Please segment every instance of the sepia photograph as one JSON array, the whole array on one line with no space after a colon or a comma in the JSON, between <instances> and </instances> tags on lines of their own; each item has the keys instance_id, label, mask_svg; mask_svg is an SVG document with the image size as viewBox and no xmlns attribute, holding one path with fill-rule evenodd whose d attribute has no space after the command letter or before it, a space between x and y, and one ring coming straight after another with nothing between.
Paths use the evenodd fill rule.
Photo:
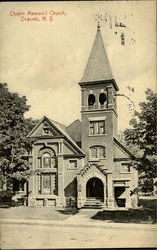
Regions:
<instances>
[{"instance_id":1,"label":"sepia photograph","mask_svg":"<svg viewBox=\"0 0 157 250\"><path fill-rule=\"evenodd\" d=\"M26 249L123 248L157 248L156 234L157 177L156 111L157 103L156 80L156 1L123 1L46 1L0 2L0 9L0 233L1 237L0 244L1 249Z\"/></svg>"}]
</instances>

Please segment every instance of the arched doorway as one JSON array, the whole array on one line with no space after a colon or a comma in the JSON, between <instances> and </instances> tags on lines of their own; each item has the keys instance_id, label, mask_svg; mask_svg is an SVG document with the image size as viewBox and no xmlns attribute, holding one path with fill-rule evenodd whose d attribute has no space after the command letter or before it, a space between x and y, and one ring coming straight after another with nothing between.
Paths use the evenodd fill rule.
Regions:
<instances>
[{"instance_id":1,"label":"arched doorway","mask_svg":"<svg viewBox=\"0 0 157 250\"><path fill-rule=\"evenodd\" d=\"M89 179L86 185L86 196L91 198L92 197L99 199L104 200L104 187L103 183L99 178L93 177L94 178Z\"/></svg>"}]
</instances>

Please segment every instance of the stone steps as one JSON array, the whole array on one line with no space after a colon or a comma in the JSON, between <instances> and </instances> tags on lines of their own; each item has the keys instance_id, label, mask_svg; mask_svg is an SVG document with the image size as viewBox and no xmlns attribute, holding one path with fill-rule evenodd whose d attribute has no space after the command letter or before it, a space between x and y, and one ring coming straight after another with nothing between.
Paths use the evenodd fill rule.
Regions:
<instances>
[{"instance_id":1,"label":"stone steps","mask_svg":"<svg viewBox=\"0 0 157 250\"><path fill-rule=\"evenodd\" d=\"M87 198L83 208L95 208L96 209L103 208L104 204L101 199L97 198L92 198L94 197L90 198Z\"/></svg>"}]
</instances>

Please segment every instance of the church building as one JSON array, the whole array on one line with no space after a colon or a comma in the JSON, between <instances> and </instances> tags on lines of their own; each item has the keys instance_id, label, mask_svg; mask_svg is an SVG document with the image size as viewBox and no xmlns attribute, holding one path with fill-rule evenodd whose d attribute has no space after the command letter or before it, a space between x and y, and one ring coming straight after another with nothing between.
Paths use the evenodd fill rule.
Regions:
<instances>
[{"instance_id":1,"label":"church building","mask_svg":"<svg viewBox=\"0 0 157 250\"><path fill-rule=\"evenodd\" d=\"M100 26L98 25L95 39L82 78L79 82L81 93L81 121L77 120L68 126L59 123L44 116L29 134L28 138L34 138L34 142L31 154L29 156L30 167L34 174L30 176L28 188L28 206L49 206L64 207L69 206L71 202L79 208L86 207L99 207L109 209L115 209L121 207L129 208L135 205L135 201L132 194L137 186L138 177L137 172L133 167L131 160L131 153L117 140L117 111L116 94L119 89L113 75L101 34Z\"/></svg>"}]
</instances>

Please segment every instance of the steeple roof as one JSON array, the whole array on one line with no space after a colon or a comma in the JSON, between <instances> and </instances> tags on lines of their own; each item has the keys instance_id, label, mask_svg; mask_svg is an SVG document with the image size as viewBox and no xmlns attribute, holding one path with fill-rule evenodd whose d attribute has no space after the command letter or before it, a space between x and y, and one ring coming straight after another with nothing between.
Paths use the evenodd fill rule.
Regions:
<instances>
[{"instance_id":1,"label":"steeple roof","mask_svg":"<svg viewBox=\"0 0 157 250\"><path fill-rule=\"evenodd\" d=\"M114 78L112 72L109 61L104 45L100 29L100 27L98 24L96 36L94 41L90 55L88 61L86 65L82 79L81 78L80 83L83 82L101 81L102 80L109 80Z\"/></svg>"}]
</instances>

